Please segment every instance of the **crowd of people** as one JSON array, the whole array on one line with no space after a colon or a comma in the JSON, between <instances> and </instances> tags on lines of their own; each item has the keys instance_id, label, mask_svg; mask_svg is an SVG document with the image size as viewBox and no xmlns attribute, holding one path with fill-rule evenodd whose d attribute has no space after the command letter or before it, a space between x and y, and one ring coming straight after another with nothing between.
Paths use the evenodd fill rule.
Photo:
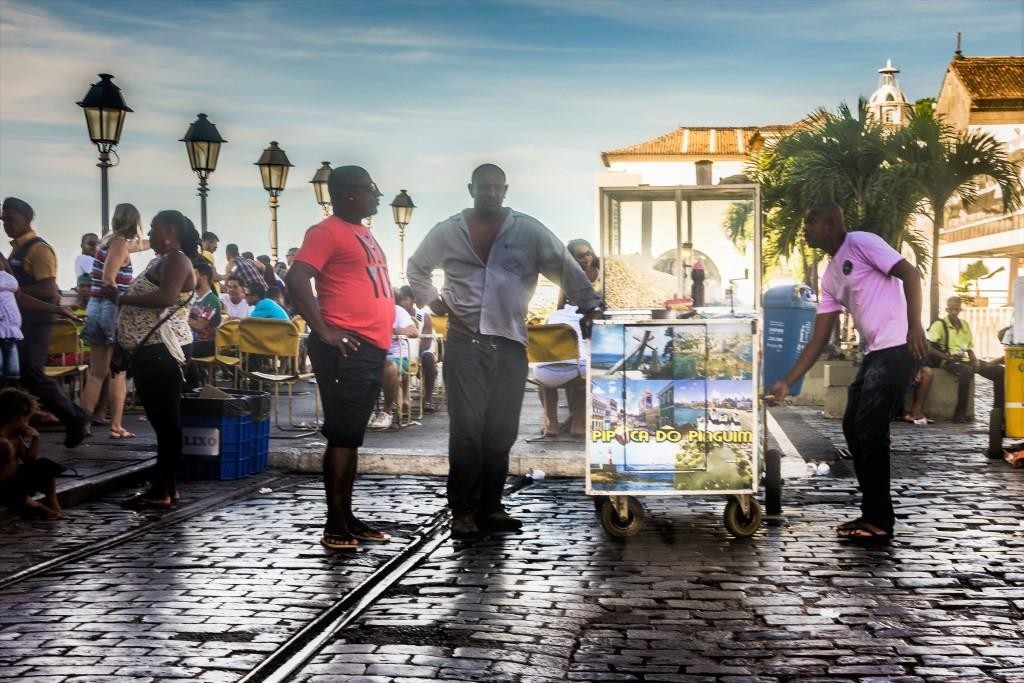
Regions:
<instances>
[{"instance_id":1,"label":"crowd of people","mask_svg":"<svg viewBox=\"0 0 1024 683\"><path fill-rule=\"evenodd\" d=\"M182 447L181 396L206 380L189 359L216 353L217 329L227 320L254 317L288 320L299 315L308 328L307 352L324 405L326 517L320 543L332 549L353 549L361 542L387 542L388 535L355 516L351 503L360 447L367 429L386 429L394 423L396 410L409 411L408 377L413 359L418 365L423 412L434 412L433 394L440 364L444 370L450 431L448 491L455 537L471 537L485 530L513 530L522 526L500 503L510 449L516 438L527 371L526 309L541 273L561 286L578 329L602 311L593 287L598 267L589 243L576 241L568 248L535 218L504 207L505 173L489 163L473 171L468 189L474 205L433 228L408 263L410 285L393 290L384 253L365 220L375 214L381 194L365 169L344 165L333 170L328 184L335 213L307 231L302 246L289 249L282 264L226 244L226 264L218 264L219 237L211 232L200 234L188 216L171 209L154 215L144 239L139 209L128 203L116 206L107 235L84 234L75 265L78 308L62 307L54 248L33 230L34 211L24 200L5 199L1 218L14 250L0 264L0 373L9 387L0 392L0 406L11 406L9 422L0 426L0 501L48 519L63 516L52 480L62 467L39 455L38 434L31 421L48 418L64 427L66 448L76 448L99 425L108 424L110 439L133 439L123 417L129 379L157 439L157 465L148 488L123 503L131 509L169 508L180 500L175 474ZM89 354L87 375L77 404L44 370L55 315L77 322ZM433 320L446 316L446 362L441 365ZM155 255L141 272L134 272L131 255L148 249ZM435 267L445 270L445 286L439 293L431 282Z\"/></svg>"},{"instance_id":2,"label":"crowd of people","mask_svg":"<svg viewBox=\"0 0 1024 683\"><path fill-rule=\"evenodd\" d=\"M218 236L211 232L200 235L191 221L179 211L165 210L152 217L147 239L141 238L141 215L131 203L116 206L109 235L83 235L76 271L88 276L87 298L78 311L60 305L55 251L32 227L35 212L23 199L6 198L0 216L13 247L9 259L0 258L0 376L9 387L0 391L0 501L45 518L63 517L52 480L61 467L39 455L39 435L31 421L43 411L64 427L66 448L79 446L109 407L110 439L132 439L123 417L127 372L157 439L157 467L149 488L124 502L135 509L172 507L180 498L174 475L182 447L181 395L204 378L188 369L190 356L215 353L217 328L226 320L258 317L287 320L300 315L308 329L306 350L324 406L324 480L327 508L320 543L330 549L351 550L363 542L387 542L389 535L354 514L351 500L365 431L391 427L396 409L408 412L407 378L413 358L419 363L424 411L430 413L439 364L443 373L449 420L447 492L454 538L472 538L483 532L518 530L522 525L501 504L511 448L516 440L528 371L527 308L541 274L562 287L557 310L548 320L576 329L579 357L533 368L546 416L543 439L567 431L580 438L587 428L580 387L565 378L585 376L586 341L593 320L604 313L597 284L601 266L589 242L575 239L566 246L537 219L504 206L506 175L499 167L486 163L474 169L467 187L473 204L430 229L407 263L410 286L393 289L384 253L366 220L376 213L381 193L366 170L355 165L334 168L327 183L335 213L307 230L301 247L289 249L283 264L227 244L223 271L217 265ZM807 212L804 233L808 245L830 254L812 338L785 377L767 390L771 401L779 401L819 357L842 308L853 314L865 356L850 390L843 426L862 496L861 515L837 527L839 537L873 541L892 539L895 519L890 488L889 424L899 414L917 367L939 366L959 379L955 419L964 419L968 392L964 387L977 371L996 382L996 370L980 363L972 351L970 329L959 317L960 299L949 299L946 316L925 330L920 322L922 291L917 270L873 232L846 232L841 207L826 201ZM79 322L85 318L80 337L91 348L88 376L78 404L43 372L55 315ZM908 419L919 420L928 372L922 369ZM439 363L433 321L445 319L445 362ZM150 248L156 257L136 276L130 254ZM571 414L563 424L557 416L558 388L565 388ZM438 268L444 272L444 287L436 289L433 275Z\"/></svg>"}]
</instances>

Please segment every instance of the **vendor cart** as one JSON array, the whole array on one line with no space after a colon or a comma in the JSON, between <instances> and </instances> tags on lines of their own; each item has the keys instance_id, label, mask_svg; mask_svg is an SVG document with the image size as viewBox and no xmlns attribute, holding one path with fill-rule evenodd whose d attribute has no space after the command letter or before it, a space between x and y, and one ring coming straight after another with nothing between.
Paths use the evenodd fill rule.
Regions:
<instances>
[{"instance_id":1,"label":"vendor cart","mask_svg":"<svg viewBox=\"0 0 1024 683\"><path fill-rule=\"evenodd\" d=\"M587 494L593 497L604 530L615 538L634 535L642 528L645 515L643 496L721 495L726 498L724 518L727 530L736 537L752 536L762 525L763 511L756 497L762 480L765 446L765 409L762 386L760 329L761 263L760 195L758 185L740 185L600 188L602 289L608 309L606 319L595 322L589 350L588 395L591 422L587 442Z\"/></svg>"}]
</instances>

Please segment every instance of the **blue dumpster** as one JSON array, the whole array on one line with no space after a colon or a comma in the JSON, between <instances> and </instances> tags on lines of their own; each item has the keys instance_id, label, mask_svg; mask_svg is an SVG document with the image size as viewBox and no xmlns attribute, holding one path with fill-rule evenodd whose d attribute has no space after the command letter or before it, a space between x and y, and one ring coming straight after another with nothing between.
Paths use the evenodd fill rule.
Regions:
<instances>
[{"instance_id":1,"label":"blue dumpster","mask_svg":"<svg viewBox=\"0 0 1024 683\"><path fill-rule=\"evenodd\" d=\"M792 366L811 338L817 303L811 288L805 285L782 285L766 290L763 296L764 329L762 358L764 385L766 389L777 381L781 380ZM789 395L794 396L798 395L802 386L802 379L790 387Z\"/></svg>"}]
</instances>

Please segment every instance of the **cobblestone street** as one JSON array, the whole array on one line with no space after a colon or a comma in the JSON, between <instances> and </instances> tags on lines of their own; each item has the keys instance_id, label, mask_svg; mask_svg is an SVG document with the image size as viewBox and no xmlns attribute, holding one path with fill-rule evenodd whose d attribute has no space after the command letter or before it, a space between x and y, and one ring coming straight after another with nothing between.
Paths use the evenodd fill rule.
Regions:
<instances>
[{"instance_id":1,"label":"cobblestone street","mask_svg":"<svg viewBox=\"0 0 1024 683\"><path fill-rule=\"evenodd\" d=\"M833 526L854 515L855 481L847 476L816 477L786 481L783 525L765 527L749 540L732 540L722 524L723 498L644 498L649 518L641 534L624 541L612 541L600 527L581 479L547 479L510 496L510 509L527 522L523 532L464 544L446 539L289 679L301 681L480 681L518 683L557 681L1024 681L1024 472L983 458L984 424L894 427L897 539L890 546L864 547L835 540ZM443 505L443 478L369 476L357 484L357 507L396 536L390 545L364 547L354 554L328 552L318 545L323 493L317 477L270 472L262 479L187 484L178 523L159 524L167 513L133 514L115 506L123 491L71 509L72 523L16 522L0 527L4 543L0 564L2 576L134 529L136 537L7 585L0 592L0 679L35 681L238 681L329 604L392 559ZM799 409L804 422L839 445L838 424L811 409ZM977 414L988 408L981 395Z\"/></svg>"}]
</instances>

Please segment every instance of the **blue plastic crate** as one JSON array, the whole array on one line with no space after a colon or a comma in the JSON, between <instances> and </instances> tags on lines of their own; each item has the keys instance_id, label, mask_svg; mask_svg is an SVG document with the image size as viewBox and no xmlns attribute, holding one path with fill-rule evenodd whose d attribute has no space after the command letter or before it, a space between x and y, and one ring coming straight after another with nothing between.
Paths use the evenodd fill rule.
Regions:
<instances>
[{"instance_id":1,"label":"blue plastic crate","mask_svg":"<svg viewBox=\"0 0 1024 683\"><path fill-rule=\"evenodd\" d=\"M230 480L246 476L249 445L253 428L250 416L200 416L187 414L182 416L182 425L184 432L183 454L180 460L179 473L184 479Z\"/></svg>"},{"instance_id":2,"label":"blue plastic crate","mask_svg":"<svg viewBox=\"0 0 1024 683\"><path fill-rule=\"evenodd\" d=\"M177 475L184 480L231 480L238 479L244 476L241 471L239 459L234 458L195 456L185 456L178 462Z\"/></svg>"},{"instance_id":3,"label":"blue plastic crate","mask_svg":"<svg viewBox=\"0 0 1024 683\"><path fill-rule=\"evenodd\" d=\"M250 448L253 458L253 462L252 473L264 472L268 468L269 447L270 419L265 419L252 424L252 437L250 441Z\"/></svg>"}]
</instances>

